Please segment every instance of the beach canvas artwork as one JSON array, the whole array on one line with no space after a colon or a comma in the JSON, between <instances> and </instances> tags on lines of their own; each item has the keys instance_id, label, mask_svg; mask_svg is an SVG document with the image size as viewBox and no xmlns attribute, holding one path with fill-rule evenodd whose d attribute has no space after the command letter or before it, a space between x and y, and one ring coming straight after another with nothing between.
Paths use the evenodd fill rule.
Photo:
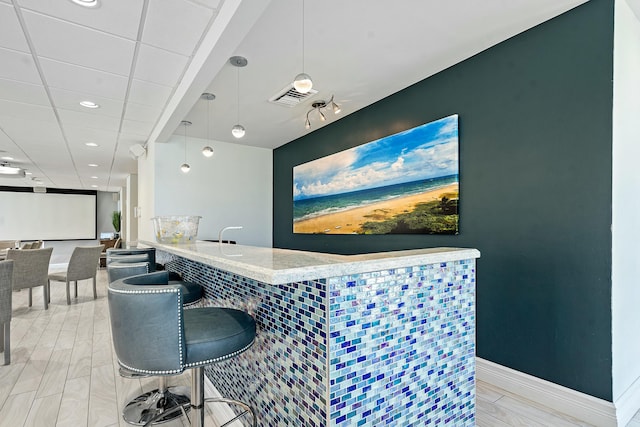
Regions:
<instances>
[{"instance_id":1,"label":"beach canvas artwork","mask_svg":"<svg viewBox=\"0 0 640 427\"><path fill-rule=\"evenodd\" d=\"M453 115L294 167L293 172L293 232L307 234L457 234L459 219L458 209L459 199L458 115Z\"/></svg>"}]
</instances>

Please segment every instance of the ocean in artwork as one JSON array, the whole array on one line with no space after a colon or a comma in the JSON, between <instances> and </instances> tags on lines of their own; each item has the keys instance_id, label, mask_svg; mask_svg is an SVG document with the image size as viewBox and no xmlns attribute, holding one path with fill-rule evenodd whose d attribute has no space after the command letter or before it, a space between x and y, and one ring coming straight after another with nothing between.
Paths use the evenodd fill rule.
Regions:
<instances>
[{"instance_id":1,"label":"ocean in artwork","mask_svg":"<svg viewBox=\"0 0 640 427\"><path fill-rule=\"evenodd\" d=\"M458 183L458 174L443 177L426 179L421 180L351 192L305 199L294 201L293 210L293 219L294 223L299 221L318 217L323 215L339 213L355 208L374 204L380 202L422 193L444 187L450 184L454 184Z\"/></svg>"}]
</instances>

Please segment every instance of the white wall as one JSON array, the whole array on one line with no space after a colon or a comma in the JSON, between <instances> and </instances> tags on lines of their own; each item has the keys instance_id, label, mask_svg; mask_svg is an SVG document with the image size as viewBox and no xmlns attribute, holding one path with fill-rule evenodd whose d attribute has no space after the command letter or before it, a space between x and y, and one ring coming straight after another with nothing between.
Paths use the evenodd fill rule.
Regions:
<instances>
[{"instance_id":1,"label":"white wall","mask_svg":"<svg viewBox=\"0 0 640 427\"><path fill-rule=\"evenodd\" d=\"M640 159L640 23L625 0L615 0L614 60L613 144L612 237L612 317L613 399L615 403L636 380L640 381L640 258L638 254L638 245L640 241L640 176L638 163Z\"/></svg>"},{"instance_id":2,"label":"white wall","mask_svg":"<svg viewBox=\"0 0 640 427\"><path fill-rule=\"evenodd\" d=\"M150 142L147 146L146 154L138 158L138 207L139 217L137 218L138 232L138 240L154 241L154 236L153 227L151 219L154 215L155 205L155 178L156 174L155 169L155 151L156 144Z\"/></svg>"},{"instance_id":3,"label":"white wall","mask_svg":"<svg viewBox=\"0 0 640 427\"><path fill-rule=\"evenodd\" d=\"M125 242L128 244L136 245L138 238L138 218L134 215L138 202L138 178L137 174L132 174L127 177L126 184L126 188L124 191L125 196L124 197L125 201L123 211L123 234Z\"/></svg>"},{"instance_id":4,"label":"white wall","mask_svg":"<svg viewBox=\"0 0 640 427\"><path fill-rule=\"evenodd\" d=\"M192 166L189 174L183 174L179 168L185 159L184 136L175 136L166 143L154 144L155 152L155 166L154 215L201 215L198 239L217 239L220 229L227 226L244 226L241 231L229 231L225 233L224 239L236 240L239 244L272 247L272 150L187 137L187 162ZM204 145L211 145L216 152L212 158L205 158L200 151Z\"/></svg>"}]
</instances>

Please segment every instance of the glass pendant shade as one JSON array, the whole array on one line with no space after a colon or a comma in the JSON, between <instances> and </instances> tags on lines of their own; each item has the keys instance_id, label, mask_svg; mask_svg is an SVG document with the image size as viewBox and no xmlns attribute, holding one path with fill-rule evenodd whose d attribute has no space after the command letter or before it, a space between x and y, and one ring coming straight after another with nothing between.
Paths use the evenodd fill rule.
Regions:
<instances>
[{"instance_id":1,"label":"glass pendant shade","mask_svg":"<svg viewBox=\"0 0 640 427\"><path fill-rule=\"evenodd\" d=\"M184 173L186 174L187 173L190 171L190 165L186 163L184 163L180 166L180 170Z\"/></svg>"},{"instance_id":2,"label":"glass pendant shade","mask_svg":"<svg viewBox=\"0 0 640 427\"><path fill-rule=\"evenodd\" d=\"M245 129L242 125L238 124L232 128L232 135L236 138L242 138L245 134Z\"/></svg>"},{"instance_id":3,"label":"glass pendant shade","mask_svg":"<svg viewBox=\"0 0 640 427\"><path fill-rule=\"evenodd\" d=\"M310 76L304 73L299 73L295 78L293 84L294 88L300 93L308 93L312 89L313 83Z\"/></svg>"},{"instance_id":4,"label":"glass pendant shade","mask_svg":"<svg viewBox=\"0 0 640 427\"><path fill-rule=\"evenodd\" d=\"M212 157L214 154L214 150L213 148L209 146L205 146L204 148L203 146L202 153L203 155L208 158Z\"/></svg>"}]
</instances>

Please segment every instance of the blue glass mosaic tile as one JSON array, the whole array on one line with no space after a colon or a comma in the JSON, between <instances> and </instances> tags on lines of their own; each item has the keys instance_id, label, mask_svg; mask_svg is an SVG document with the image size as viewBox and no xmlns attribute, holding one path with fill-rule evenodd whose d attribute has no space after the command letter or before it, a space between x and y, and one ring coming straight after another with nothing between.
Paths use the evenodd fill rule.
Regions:
<instances>
[{"instance_id":1,"label":"blue glass mosaic tile","mask_svg":"<svg viewBox=\"0 0 640 427\"><path fill-rule=\"evenodd\" d=\"M158 261L166 264L166 270L179 272L188 280L203 284L207 305L233 307L248 311L255 317L259 328L256 343L246 352L230 360L205 368L205 373L222 395L246 401L258 410L259 425L264 427L295 426L314 427L337 426L474 426L475 419L475 259L387 270L280 285L270 285L158 251Z\"/></svg>"}]
</instances>

